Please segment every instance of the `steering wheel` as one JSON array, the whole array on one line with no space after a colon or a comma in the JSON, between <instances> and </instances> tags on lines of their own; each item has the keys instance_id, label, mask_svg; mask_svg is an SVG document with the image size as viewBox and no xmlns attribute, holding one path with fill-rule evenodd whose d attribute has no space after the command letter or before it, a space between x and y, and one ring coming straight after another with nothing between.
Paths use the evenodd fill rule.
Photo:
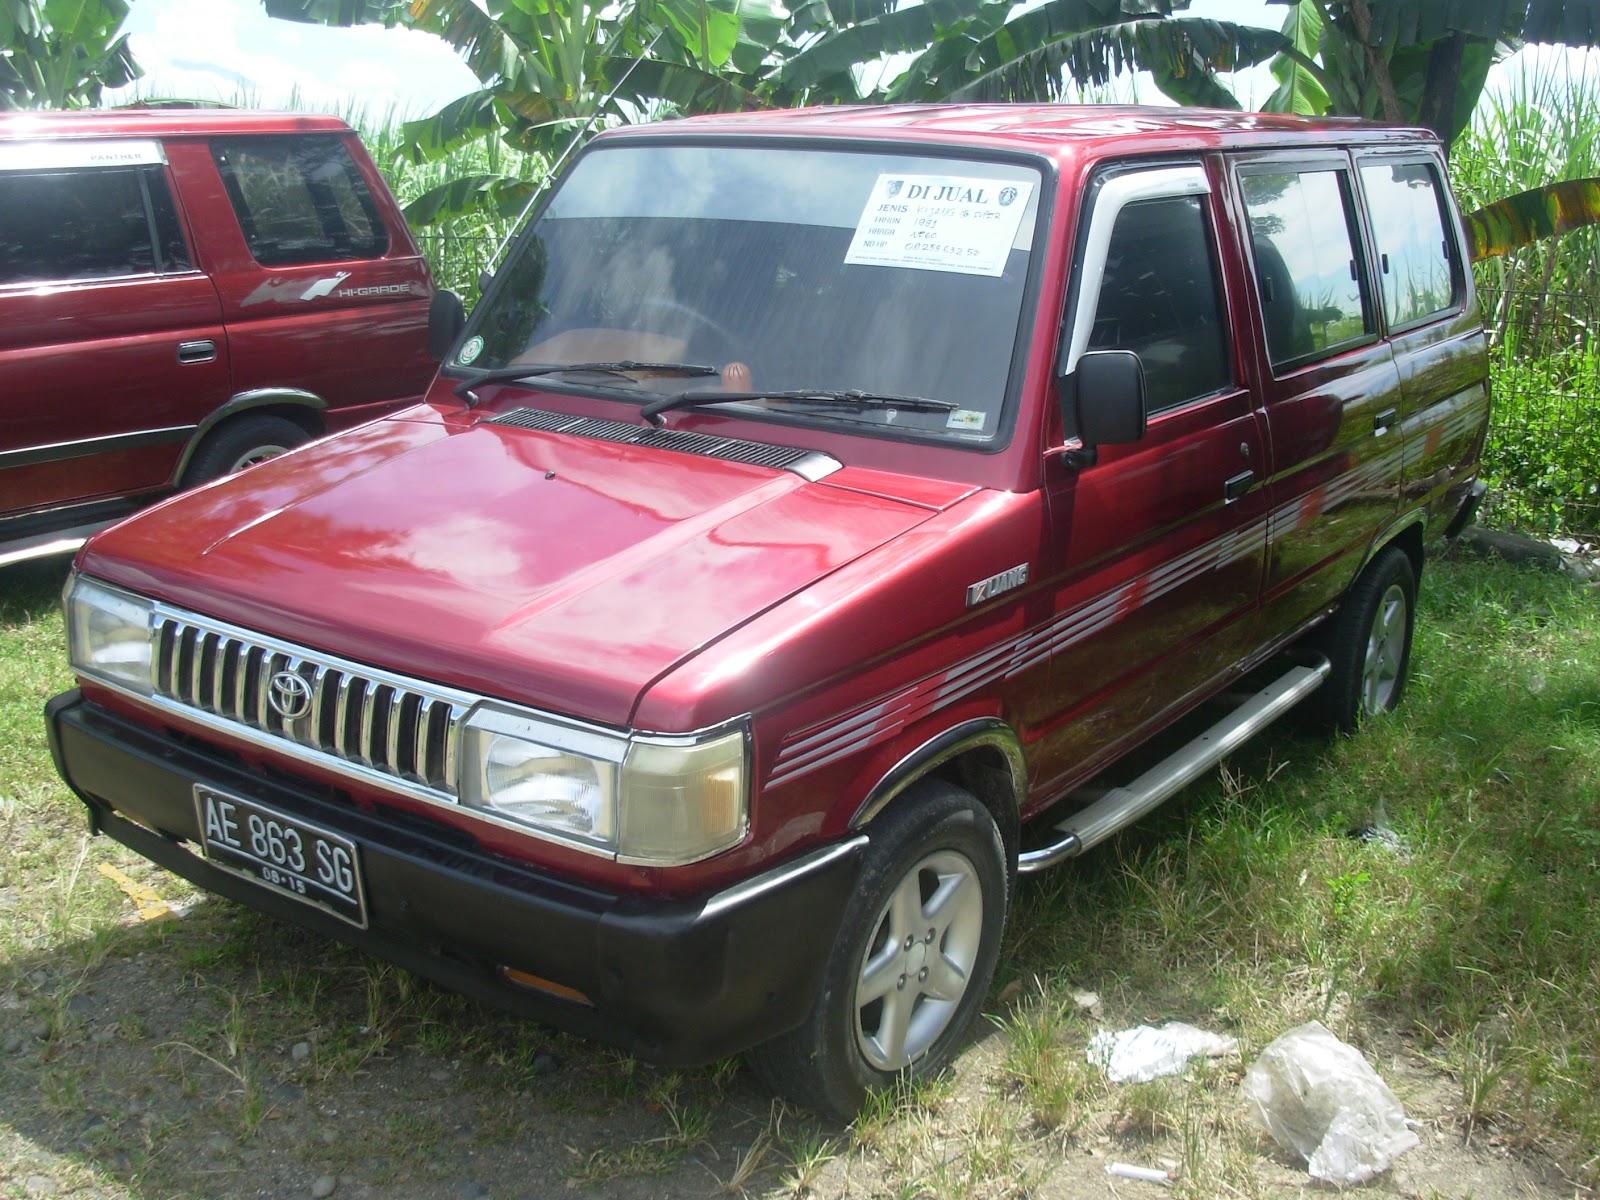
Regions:
<instances>
[{"instance_id":1,"label":"steering wheel","mask_svg":"<svg viewBox=\"0 0 1600 1200\"><path fill-rule=\"evenodd\" d=\"M688 344L697 345L715 359L724 362L734 358L740 339L728 328L699 310L675 300L662 297L649 297L639 301L638 310L641 319L648 325L668 325L673 335L687 323L691 326L686 338ZM652 327L648 332L663 333L668 331Z\"/></svg>"}]
</instances>

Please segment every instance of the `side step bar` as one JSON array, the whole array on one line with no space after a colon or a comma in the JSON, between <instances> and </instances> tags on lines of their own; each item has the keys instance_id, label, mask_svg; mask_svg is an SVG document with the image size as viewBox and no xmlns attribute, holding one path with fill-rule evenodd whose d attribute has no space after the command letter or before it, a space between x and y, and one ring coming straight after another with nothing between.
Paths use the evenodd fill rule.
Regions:
<instances>
[{"instance_id":1,"label":"side step bar","mask_svg":"<svg viewBox=\"0 0 1600 1200\"><path fill-rule=\"evenodd\" d=\"M1018 868L1021 873L1039 872L1086 851L1125 826L1142 817L1232 753L1320 686L1332 668L1325 658L1310 666L1297 666L1244 701L1239 707L1126 786L1111 789L1055 826L1062 836L1050 845L1020 854Z\"/></svg>"},{"instance_id":2,"label":"side step bar","mask_svg":"<svg viewBox=\"0 0 1600 1200\"><path fill-rule=\"evenodd\" d=\"M38 535L6 544L0 544L0 567L39 558L67 554L76 551L91 535L113 524L128 513L123 513L117 517L76 527Z\"/></svg>"}]
</instances>

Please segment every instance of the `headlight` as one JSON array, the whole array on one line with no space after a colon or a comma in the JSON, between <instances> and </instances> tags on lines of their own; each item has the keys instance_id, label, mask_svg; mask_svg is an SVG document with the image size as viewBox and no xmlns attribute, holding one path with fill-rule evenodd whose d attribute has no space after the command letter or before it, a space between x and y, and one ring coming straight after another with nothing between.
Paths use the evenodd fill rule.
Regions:
<instances>
[{"instance_id":1,"label":"headlight","mask_svg":"<svg viewBox=\"0 0 1600 1200\"><path fill-rule=\"evenodd\" d=\"M65 606L71 664L75 671L149 695L153 689L151 621L153 602L75 574L69 580L65 594Z\"/></svg>"},{"instance_id":2,"label":"headlight","mask_svg":"<svg viewBox=\"0 0 1600 1200\"><path fill-rule=\"evenodd\" d=\"M556 838L642 864L663 865L682 864L704 858L739 841L748 826L745 735L742 727L707 737L628 737L572 727L485 705L467 719L460 798L468 805Z\"/></svg>"}]
</instances>

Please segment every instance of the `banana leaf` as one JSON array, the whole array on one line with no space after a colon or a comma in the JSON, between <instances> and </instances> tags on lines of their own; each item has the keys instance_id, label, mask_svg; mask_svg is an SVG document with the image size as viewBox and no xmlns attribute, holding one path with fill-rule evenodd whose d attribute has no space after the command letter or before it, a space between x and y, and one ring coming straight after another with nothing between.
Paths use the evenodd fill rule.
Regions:
<instances>
[{"instance_id":1,"label":"banana leaf","mask_svg":"<svg viewBox=\"0 0 1600 1200\"><path fill-rule=\"evenodd\" d=\"M1529 245L1541 239L1600 223L1600 178L1586 178L1555 183L1517 194L1481 208L1464 218L1471 246L1471 259L1475 262L1502 255Z\"/></svg>"}]
</instances>

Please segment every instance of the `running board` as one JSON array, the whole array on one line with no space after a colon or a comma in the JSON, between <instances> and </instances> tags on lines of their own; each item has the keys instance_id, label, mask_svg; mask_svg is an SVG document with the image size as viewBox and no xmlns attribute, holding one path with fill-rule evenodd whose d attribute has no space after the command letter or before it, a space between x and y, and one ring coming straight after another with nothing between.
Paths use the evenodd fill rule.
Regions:
<instances>
[{"instance_id":1,"label":"running board","mask_svg":"<svg viewBox=\"0 0 1600 1200\"><path fill-rule=\"evenodd\" d=\"M129 513L125 512L113 518L31 537L7 543L0 543L0 567L34 559L73 553L93 534L115 523Z\"/></svg>"},{"instance_id":2,"label":"running board","mask_svg":"<svg viewBox=\"0 0 1600 1200\"><path fill-rule=\"evenodd\" d=\"M1320 686L1332 668L1325 658L1313 666L1297 666L1250 697L1220 721L1125 786L1114 788L1055 826L1062 836L1050 845L1020 854L1018 865L1020 874L1042 871L1087 850L1154 809L1268 726Z\"/></svg>"}]
</instances>

